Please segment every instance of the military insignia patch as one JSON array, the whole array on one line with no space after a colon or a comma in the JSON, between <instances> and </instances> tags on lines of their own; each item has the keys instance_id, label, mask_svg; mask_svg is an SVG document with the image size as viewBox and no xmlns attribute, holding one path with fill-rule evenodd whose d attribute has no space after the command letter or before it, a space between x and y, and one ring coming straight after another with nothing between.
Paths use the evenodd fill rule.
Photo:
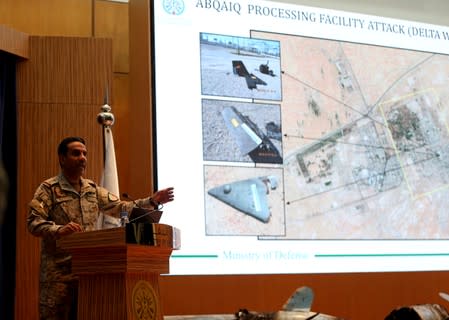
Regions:
<instances>
[{"instance_id":1,"label":"military insignia patch","mask_svg":"<svg viewBox=\"0 0 449 320\"><path fill-rule=\"evenodd\" d=\"M113 201L114 202L119 200L119 198L115 195L111 193L108 193L108 197L109 201Z\"/></svg>"}]
</instances>

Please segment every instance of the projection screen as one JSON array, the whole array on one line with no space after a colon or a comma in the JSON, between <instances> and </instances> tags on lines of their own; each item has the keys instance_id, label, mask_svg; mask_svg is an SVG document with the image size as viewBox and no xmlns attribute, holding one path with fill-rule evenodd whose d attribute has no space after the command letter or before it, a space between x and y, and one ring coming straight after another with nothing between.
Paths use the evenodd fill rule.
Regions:
<instances>
[{"instance_id":1,"label":"projection screen","mask_svg":"<svg viewBox=\"0 0 449 320\"><path fill-rule=\"evenodd\" d=\"M443 270L449 268L449 104L449 28L395 19L257 0L216 1L156 0L154 4L154 88L157 170L157 186L175 186L176 200L166 205L161 222L181 229L181 249L173 252L170 262L170 274L324 273L429 270Z\"/></svg>"}]
</instances>

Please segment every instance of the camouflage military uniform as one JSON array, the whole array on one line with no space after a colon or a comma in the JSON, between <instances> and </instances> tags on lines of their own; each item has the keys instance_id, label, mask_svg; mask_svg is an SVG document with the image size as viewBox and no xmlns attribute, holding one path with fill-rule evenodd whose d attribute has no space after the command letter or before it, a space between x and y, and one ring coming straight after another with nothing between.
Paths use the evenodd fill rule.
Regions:
<instances>
[{"instance_id":1,"label":"camouflage military uniform","mask_svg":"<svg viewBox=\"0 0 449 320\"><path fill-rule=\"evenodd\" d=\"M43 182L37 189L33 198L29 205L30 209L27 221L28 229L33 235L42 237L41 250L40 287L40 307L41 319L69 319L70 309L76 295L76 279L71 273L71 256L56 246L57 232L62 226L72 221L81 225L84 231L97 230L97 221L101 213L115 217L119 217L121 210L129 212L135 204L128 201L120 201L117 196L110 193L105 189L96 185L93 181L86 179L81 179L81 189L79 194L75 190L62 174ZM150 202L149 198L137 200L138 205L148 207Z\"/></svg>"}]
</instances>

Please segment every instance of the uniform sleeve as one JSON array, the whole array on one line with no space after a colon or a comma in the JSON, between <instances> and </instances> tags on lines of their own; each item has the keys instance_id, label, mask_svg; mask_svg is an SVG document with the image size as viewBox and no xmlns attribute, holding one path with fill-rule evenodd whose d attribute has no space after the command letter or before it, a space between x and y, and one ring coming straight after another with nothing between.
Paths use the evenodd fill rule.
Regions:
<instances>
[{"instance_id":1,"label":"uniform sleeve","mask_svg":"<svg viewBox=\"0 0 449 320\"><path fill-rule=\"evenodd\" d=\"M115 195L111 193L103 187L97 186L97 193L99 209L105 214L118 218L120 217L120 212L125 211L129 212L130 205L126 201L122 201Z\"/></svg>"},{"instance_id":2,"label":"uniform sleeve","mask_svg":"<svg viewBox=\"0 0 449 320\"><path fill-rule=\"evenodd\" d=\"M136 203L139 207L149 209L156 209L157 205L150 196L146 198L136 200Z\"/></svg>"},{"instance_id":3,"label":"uniform sleeve","mask_svg":"<svg viewBox=\"0 0 449 320\"><path fill-rule=\"evenodd\" d=\"M39 237L50 238L57 238L57 231L63 226L59 225L56 225L54 221L48 220L49 216L49 212L53 206L50 188L42 183L36 191L34 196L29 205L29 210L27 220L27 227L30 233L34 235Z\"/></svg>"},{"instance_id":4,"label":"uniform sleeve","mask_svg":"<svg viewBox=\"0 0 449 320\"><path fill-rule=\"evenodd\" d=\"M135 206L142 208L151 209L155 208L155 204L153 202L151 196L143 199L139 199L135 201L121 201L118 197L111 193L103 187L97 186L98 201L100 210L107 215L112 216L116 218L120 218L120 212L124 211L130 214L132 210Z\"/></svg>"}]
</instances>

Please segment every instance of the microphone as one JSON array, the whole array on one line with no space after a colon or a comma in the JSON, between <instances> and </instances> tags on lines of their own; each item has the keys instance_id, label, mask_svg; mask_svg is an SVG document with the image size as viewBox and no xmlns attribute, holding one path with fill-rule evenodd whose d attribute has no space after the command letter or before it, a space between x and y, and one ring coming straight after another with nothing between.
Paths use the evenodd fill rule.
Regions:
<instances>
[{"instance_id":1,"label":"microphone","mask_svg":"<svg viewBox=\"0 0 449 320\"><path fill-rule=\"evenodd\" d=\"M123 227L128 223L129 223L129 220L128 213L125 211L121 212L120 213L120 226Z\"/></svg>"},{"instance_id":2,"label":"microphone","mask_svg":"<svg viewBox=\"0 0 449 320\"><path fill-rule=\"evenodd\" d=\"M137 204L136 200L130 197L127 193L122 193L122 197L128 200L132 201L135 206L130 213L129 222L130 223L142 219L146 220L143 222L154 223L158 223L161 217L162 213L161 209L164 207L161 205L157 206L155 209L151 210L142 207Z\"/></svg>"}]
</instances>

